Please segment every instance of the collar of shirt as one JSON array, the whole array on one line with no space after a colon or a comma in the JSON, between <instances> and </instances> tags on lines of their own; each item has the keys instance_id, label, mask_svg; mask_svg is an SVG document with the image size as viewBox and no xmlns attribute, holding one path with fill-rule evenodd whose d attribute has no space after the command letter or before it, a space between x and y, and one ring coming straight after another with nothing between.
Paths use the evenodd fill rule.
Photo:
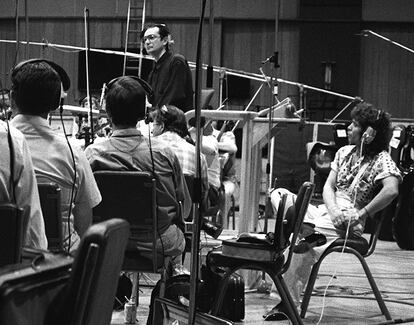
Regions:
<instances>
[{"instance_id":1,"label":"collar of shirt","mask_svg":"<svg viewBox=\"0 0 414 325\"><path fill-rule=\"evenodd\" d=\"M18 129L23 132L23 133L28 132L35 130L38 132L42 131L45 132L51 132L52 130L50 126L49 125L47 120L39 116L22 114L18 114L13 118L12 123L13 126L17 126Z\"/></svg>"},{"instance_id":2,"label":"collar of shirt","mask_svg":"<svg viewBox=\"0 0 414 325\"><path fill-rule=\"evenodd\" d=\"M167 50L161 57L158 61L155 62L155 69L159 69L163 64L163 63L167 61L166 60L172 56L172 52L169 50Z\"/></svg>"},{"instance_id":3,"label":"collar of shirt","mask_svg":"<svg viewBox=\"0 0 414 325\"><path fill-rule=\"evenodd\" d=\"M130 128L126 129L120 129L114 130L111 136L112 137L127 137L142 136L142 133L138 130L135 128Z\"/></svg>"}]
</instances>

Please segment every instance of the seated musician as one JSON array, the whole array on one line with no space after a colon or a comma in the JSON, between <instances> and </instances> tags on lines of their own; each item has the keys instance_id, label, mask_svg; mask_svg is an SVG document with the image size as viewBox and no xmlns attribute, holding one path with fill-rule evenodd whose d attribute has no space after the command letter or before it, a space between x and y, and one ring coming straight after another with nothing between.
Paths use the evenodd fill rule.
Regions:
<instances>
[{"instance_id":1,"label":"seated musician","mask_svg":"<svg viewBox=\"0 0 414 325\"><path fill-rule=\"evenodd\" d=\"M179 160L172 150L162 142L155 138L146 139L136 127L137 122L145 116L145 107L146 93L139 80L126 76L111 81L105 97L107 113L112 123L113 131L112 135L103 141L89 146L85 151L86 155L93 170L123 170L152 172L156 178L157 196L157 210L160 238L157 238L157 250L166 256L172 256L172 264L173 274L182 273L181 255L185 248L185 242L182 230L183 220L179 210L179 201L183 202L183 210L182 215L188 215L191 207L191 199L184 178ZM152 234L140 234L140 239L137 243L137 249L141 248L147 251L152 249Z\"/></svg>"},{"instance_id":2,"label":"seated musician","mask_svg":"<svg viewBox=\"0 0 414 325\"><path fill-rule=\"evenodd\" d=\"M0 203L15 203L22 211L24 220L28 220L28 224L25 236L24 245L28 247L42 249L47 249L47 241L43 217L40 204L36 180L31 157L27 144L21 132L10 126L10 140L8 137L7 124L0 120ZM9 172L13 169L13 173Z\"/></svg>"},{"instance_id":3,"label":"seated musician","mask_svg":"<svg viewBox=\"0 0 414 325\"><path fill-rule=\"evenodd\" d=\"M301 240L295 248L290 266L284 277L293 299L297 303L310 275L312 266L331 243L338 238L361 237L367 218L373 218L375 214L387 206L398 194L398 185L401 180L401 174L388 153L388 145L390 138L390 118L389 114L366 103L360 103L351 112L352 122L348 128L348 139L350 144L339 149L332 163L330 172L323 189L323 196L324 204L317 207L310 204L304 221L315 225L318 236L308 237L319 240L309 241L305 238ZM269 320L282 319L285 312L282 302L264 316ZM277 208L282 193L289 192L282 189L276 189L271 195L273 206ZM287 201L291 203L295 195L291 194Z\"/></svg>"},{"instance_id":4,"label":"seated musician","mask_svg":"<svg viewBox=\"0 0 414 325\"><path fill-rule=\"evenodd\" d=\"M164 105L160 108L157 108L150 114L153 121L153 135L167 146L172 149L177 156L182 168L184 175L188 175L194 177L196 176L196 153L195 146L185 139L189 136L186 119L183 111L172 105ZM207 197L209 188L207 164L204 155L201 153L201 185L203 210L205 211L208 207ZM204 219L201 228L214 238L216 238L220 235L222 228ZM191 218L191 216L186 216L185 218Z\"/></svg>"},{"instance_id":5,"label":"seated musician","mask_svg":"<svg viewBox=\"0 0 414 325\"><path fill-rule=\"evenodd\" d=\"M235 155L237 151L237 147L234 133L230 130L234 123L230 121L213 121L212 124L213 130L213 134L216 138L218 142L219 155L221 170L221 183L224 189L225 198L222 204L222 210L225 217L230 209L232 195L236 201L239 187L236 176L235 167Z\"/></svg>"},{"instance_id":6,"label":"seated musician","mask_svg":"<svg viewBox=\"0 0 414 325\"><path fill-rule=\"evenodd\" d=\"M10 123L23 133L28 144L38 182L54 182L61 188L61 208L63 224L63 247L72 252L77 249L80 239L92 221L92 208L101 202L101 197L90 167L83 151L75 146L70 147L66 139L50 127L47 118L49 113L59 107L61 99L61 88L69 88L69 78L62 68L53 62L41 60L30 60L19 63L13 70L11 75L12 87L11 98L16 115Z\"/></svg>"},{"instance_id":7,"label":"seated musician","mask_svg":"<svg viewBox=\"0 0 414 325\"><path fill-rule=\"evenodd\" d=\"M188 132L186 119L183 111L172 105L164 105L160 108L157 108L150 114L153 121L153 126L152 133L161 141L167 144L174 152L177 156L182 168L183 174L195 177L196 175L196 171L195 146L184 139L190 134ZM209 187L208 180L207 165L206 160L203 154L201 154L201 177L202 193L206 194Z\"/></svg>"}]
</instances>

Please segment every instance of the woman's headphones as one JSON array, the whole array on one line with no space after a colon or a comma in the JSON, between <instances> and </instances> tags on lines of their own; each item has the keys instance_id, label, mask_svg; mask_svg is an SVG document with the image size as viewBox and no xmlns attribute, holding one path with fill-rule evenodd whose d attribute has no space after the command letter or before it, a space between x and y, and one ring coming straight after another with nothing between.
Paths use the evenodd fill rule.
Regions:
<instances>
[{"instance_id":1,"label":"woman's headphones","mask_svg":"<svg viewBox=\"0 0 414 325\"><path fill-rule=\"evenodd\" d=\"M376 131L372 126L368 126L366 130L364 132L362 136L362 140L364 144L369 144L373 141L375 137L377 132ZM374 124L378 121L381 115L382 111L378 109L375 121L372 123Z\"/></svg>"},{"instance_id":2,"label":"woman's headphones","mask_svg":"<svg viewBox=\"0 0 414 325\"><path fill-rule=\"evenodd\" d=\"M36 58L32 59L31 59L18 63L12 70L11 74L11 78L12 82L14 80L16 76L24 66L28 64L41 63L45 63L51 67L58 75L60 79L62 86L63 90L66 91L70 88L71 82L69 77L66 71L59 65L52 61L44 59ZM60 105L62 97L62 93L59 97L59 103L57 103L56 108ZM16 91L15 89L12 91Z\"/></svg>"}]
</instances>

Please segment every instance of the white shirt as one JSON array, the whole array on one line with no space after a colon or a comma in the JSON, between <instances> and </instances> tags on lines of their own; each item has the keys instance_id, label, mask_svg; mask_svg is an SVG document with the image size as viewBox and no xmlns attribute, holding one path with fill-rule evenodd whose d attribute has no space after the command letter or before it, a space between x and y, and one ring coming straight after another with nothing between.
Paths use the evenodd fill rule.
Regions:
<instances>
[{"instance_id":1,"label":"white shirt","mask_svg":"<svg viewBox=\"0 0 414 325\"><path fill-rule=\"evenodd\" d=\"M45 227L40 205L37 184L30 154L27 144L21 132L11 127L12 142L14 153L14 169L13 174L16 205L23 210L23 218L28 221L28 225L25 240L25 246L42 249L47 249L47 239L45 233ZM0 202L5 203L12 203L10 172L10 149L8 140L6 123L0 121Z\"/></svg>"},{"instance_id":2,"label":"white shirt","mask_svg":"<svg viewBox=\"0 0 414 325\"><path fill-rule=\"evenodd\" d=\"M74 165L71 153L65 137L52 130L44 118L37 116L19 114L12 120L11 124L20 130L24 135L29 147L38 182L54 182L61 188L61 207L63 227L64 248L67 248L69 241L69 229L70 231L70 246L72 251L79 246L80 238L75 228L79 228L78 224L85 228L90 224L92 220L81 220L80 215L84 215L85 211L89 211L101 201L101 196L93 175L89 164L83 151L76 146L72 146L76 168L76 178L74 196L69 223L68 222L69 205L71 200L71 194L74 181Z\"/></svg>"}]
</instances>

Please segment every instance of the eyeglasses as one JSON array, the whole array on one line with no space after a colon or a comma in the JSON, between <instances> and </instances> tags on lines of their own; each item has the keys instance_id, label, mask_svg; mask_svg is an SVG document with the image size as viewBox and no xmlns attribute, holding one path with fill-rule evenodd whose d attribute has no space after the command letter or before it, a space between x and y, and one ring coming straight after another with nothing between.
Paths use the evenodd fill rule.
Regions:
<instances>
[{"instance_id":1,"label":"eyeglasses","mask_svg":"<svg viewBox=\"0 0 414 325\"><path fill-rule=\"evenodd\" d=\"M142 38L144 39L142 39L145 44L146 41L150 41L151 42L160 37L160 35L157 35L151 34L149 35Z\"/></svg>"}]
</instances>

